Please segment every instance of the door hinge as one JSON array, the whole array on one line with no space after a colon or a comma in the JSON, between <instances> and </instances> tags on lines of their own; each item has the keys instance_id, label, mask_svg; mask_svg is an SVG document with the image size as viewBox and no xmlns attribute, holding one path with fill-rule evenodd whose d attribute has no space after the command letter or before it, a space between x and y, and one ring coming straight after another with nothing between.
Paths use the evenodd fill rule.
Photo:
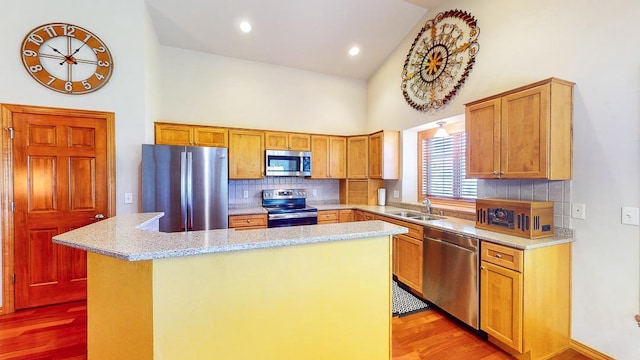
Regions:
<instances>
[{"instance_id":1,"label":"door hinge","mask_svg":"<svg viewBox=\"0 0 640 360\"><path fill-rule=\"evenodd\" d=\"M11 127L6 127L5 130L10 132L10 139L14 139L14 133L15 133L13 128Z\"/></svg>"},{"instance_id":2,"label":"door hinge","mask_svg":"<svg viewBox=\"0 0 640 360\"><path fill-rule=\"evenodd\" d=\"M15 286L16 280L16 274L14 273L11 278L12 284L14 284Z\"/></svg>"}]
</instances>

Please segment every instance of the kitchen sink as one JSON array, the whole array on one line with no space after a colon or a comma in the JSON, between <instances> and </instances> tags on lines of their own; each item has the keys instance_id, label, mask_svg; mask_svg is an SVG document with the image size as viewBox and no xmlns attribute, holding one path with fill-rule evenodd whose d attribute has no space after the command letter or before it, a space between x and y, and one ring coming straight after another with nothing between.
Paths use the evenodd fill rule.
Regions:
<instances>
[{"instance_id":1,"label":"kitchen sink","mask_svg":"<svg viewBox=\"0 0 640 360\"><path fill-rule=\"evenodd\" d=\"M411 215L407 216L408 218L422 221L437 220L447 219L445 218L447 217L434 215L428 214L430 215Z\"/></svg>"},{"instance_id":2,"label":"kitchen sink","mask_svg":"<svg viewBox=\"0 0 640 360\"><path fill-rule=\"evenodd\" d=\"M388 212L388 214L407 218L421 221L438 220L446 219L446 217L429 214L422 213L414 211L394 211L392 212Z\"/></svg>"}]
</instances>

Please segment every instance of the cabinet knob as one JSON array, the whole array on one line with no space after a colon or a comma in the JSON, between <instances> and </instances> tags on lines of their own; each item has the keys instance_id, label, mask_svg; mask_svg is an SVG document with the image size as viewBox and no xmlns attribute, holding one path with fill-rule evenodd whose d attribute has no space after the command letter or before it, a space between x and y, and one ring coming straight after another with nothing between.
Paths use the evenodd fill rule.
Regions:
<instances>
[{"instance_id":1,"label":"cabinet knob","mask_svg":"<svg viewBox=\"0 0 640 360\"><path fill-rule=\"evenodd\" d=\"M484 266L480 266L480 270L485 270L486 268Z\"/></svg>"},{"instance_id":2,"label":"cabinet knob","mask_svg":"<svg viewBox=\"0 0 640 360\"><path fill-rule=\"evenodd\" d=\"M246 220L247 223L251 223L251 220L249 219Z\"/></svg>"},{"instance_id":3,"label":"cabinet knob","mask_svg":"<svg viewBox=\"0 0 640 360\"><path fill-rule=\"evenodd\" d=\"M498 175L498 172L497 171L493 171L492 174L493 175Z\"/></svg>"},{"instance_id":4,"label":"cabinet knob","mask_svg":"<svg viewBox=\"0 0 640 360\"><path fill-rule=\"evenodd\" d=\"M502 258L502 255L499 253L498 253L494 256L497 258Z\"/></svg>"},{"instance_id":5,"label":"cabinet knob","mask_svg":"<svg viewBox=\"0 0 640 360\"><path fill-rule=\"evenodd\" d=\"M500 175L505 175L505 173L506 172L502 171L501 170Z\"/></svg>"}]
</instances>

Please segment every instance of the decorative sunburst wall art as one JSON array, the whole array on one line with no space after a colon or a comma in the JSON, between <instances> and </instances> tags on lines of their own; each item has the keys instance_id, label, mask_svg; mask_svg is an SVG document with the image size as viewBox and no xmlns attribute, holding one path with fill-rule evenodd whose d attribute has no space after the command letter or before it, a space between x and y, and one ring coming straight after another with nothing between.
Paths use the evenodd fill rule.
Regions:
<instances>
[{"instance_id":1,"label":"decorative sunburst wall art","mask_svg":"<svg viewBox=\"0 0 640 360\"><path fill-rule=\"evenodd\" d=\"M404 64L401 87L405 98L409 105L420 111L427 112L438 110L450 100L465 81L475 61L475 57L479 50L478 38L479 32L476 19L466 12L459 10L451 10L437 14L435 18L427 21L412 44Z\"/></svg>"}]
</instances>

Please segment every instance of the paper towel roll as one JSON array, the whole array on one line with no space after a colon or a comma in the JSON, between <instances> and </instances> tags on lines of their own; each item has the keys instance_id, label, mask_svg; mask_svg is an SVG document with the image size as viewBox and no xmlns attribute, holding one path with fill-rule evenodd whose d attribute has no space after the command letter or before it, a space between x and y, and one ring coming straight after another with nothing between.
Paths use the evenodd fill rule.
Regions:
<instances>
[{"instance_id":1,"label":"paper towel roll","mask_svg":"<svg viewBox=\"0 0 640 360\"><path fill-rule=\"evenodd\" d=\"M384 188L379 188L378 191L378 205L381 206L385 206L386 202L386 189Z\"/></svg>"}]
</instances>

